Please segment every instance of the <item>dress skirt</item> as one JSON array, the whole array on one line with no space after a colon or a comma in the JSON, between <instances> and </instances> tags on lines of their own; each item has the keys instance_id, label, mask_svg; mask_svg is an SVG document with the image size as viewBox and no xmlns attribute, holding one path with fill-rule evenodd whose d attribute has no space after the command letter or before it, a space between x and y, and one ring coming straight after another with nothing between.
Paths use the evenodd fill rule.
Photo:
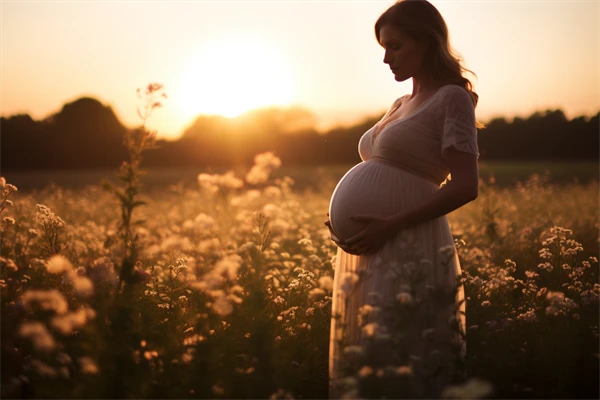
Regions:
<instances>
[{"instance_id":1,"label":"dress skirt","mask_svg":"<svg viewBox=\"0 0 600 400\"><path fill-rule=\"evenodd\" d=\"M335 266L329 357L330 398L357 397L359 388L371 388L367 392L373 396L423 398L439 397L441 391L457 377L466 350L464 290L459 285L461 270L447 218L445 216L402 230L385 244L377 253L355 256L338 249ZM441 186L431 180L404 169L378 162L377 167L365 168L351 178L360 186L360 181L375 185L376 191L362 191L364 196L375 195L386 198L385 212L396 213L427 200ZM378 382L364 387L366 382Z\"/></svg>"}]
</instances>

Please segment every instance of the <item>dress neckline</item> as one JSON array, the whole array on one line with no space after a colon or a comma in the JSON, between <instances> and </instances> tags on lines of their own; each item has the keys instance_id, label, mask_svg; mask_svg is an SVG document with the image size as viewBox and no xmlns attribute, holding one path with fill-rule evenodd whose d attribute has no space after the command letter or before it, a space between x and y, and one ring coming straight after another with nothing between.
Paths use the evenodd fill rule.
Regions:
<instances>
[{"instance_id":1,"label":"dress neckline","mask_svg":"<svg viewBox=\"0 0 600 400\"><path fill-rule=\"evenodd\" d=\"M377 128L381 122L377 122L376 127L374 133L376 138L380 136L389 126L394 124L408 119L414 116L420 112L428 104L441 92L444 87L454 85L452 84L447 84L441 86L430 96L421 103L421 104L408 114L402 117L397 118L389 122L377 133ZM393 112L394 112L402 105L402 101L398 106ZM407 95L401 97L405 97L409 95Z\"/></svg>"}]
</instances>

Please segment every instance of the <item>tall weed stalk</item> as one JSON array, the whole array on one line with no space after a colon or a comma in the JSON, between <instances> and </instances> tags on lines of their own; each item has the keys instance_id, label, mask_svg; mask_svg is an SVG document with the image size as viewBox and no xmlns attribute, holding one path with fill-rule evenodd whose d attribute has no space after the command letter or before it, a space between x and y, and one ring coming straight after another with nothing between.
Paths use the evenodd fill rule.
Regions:
<instances>
[{"instance_id":1,"label":"tall weed stalk","mask_svg":"<svg viewBox=\"0 0 600 400\"><path fill-rule=\"evenodd\" d=\"M145 224L143 220L134 218L134 212L137 208L146 204L139 196L142 188L141 178L144 174L140 167L143 157L143 152L156 147L156 131L152 131L147 128L147 121L155 109L162 106L161 100L167 97L163 90L163 85L158 83L149 83L142 94L141 89L137 88L137 96L143 103L138 107L137 112L142 121L141 127L126 131L124 142L129 154L129 160L122 163L118 173L118 178L122 183L120 187L107 182L102 183L104 188L116 195L119 201L121 214L118 233L122 243L122 259L119 274L119 279L111 322L110 336L109 341L113 341L114 376L111 397L122 398L130 392L129 387L133 388L137 386L134 379L127 380L123 379L123 372L134 369L135 365L132 346L135 342L135 314L134 284L146 281L149 275L141 269L141 263L138 259L138 236L135 229Z\"/></svg>"}]
</instances>

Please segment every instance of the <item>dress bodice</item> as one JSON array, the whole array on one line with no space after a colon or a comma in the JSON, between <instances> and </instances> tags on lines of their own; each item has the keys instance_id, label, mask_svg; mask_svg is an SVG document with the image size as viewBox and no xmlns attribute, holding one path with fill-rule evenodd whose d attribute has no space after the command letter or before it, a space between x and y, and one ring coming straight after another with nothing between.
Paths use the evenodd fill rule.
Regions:
<instances>
[{"instance_id":1,"label":"dress bodice","mask_svg":"<svg viewBox=\"0 0 600 400\"><path fill-rule=\"evenodd\" d=\"M418 174L441 184L450 172L445 159L445 151L452 146L458 150L479 156L478 151L473 101L465 89L456 85L445 85L440 88L414 111L405 116L389 122L375 135L381 121L364 133L359 142L358 150L362 161L376 159Z\"/></svg>"}]
</instances>

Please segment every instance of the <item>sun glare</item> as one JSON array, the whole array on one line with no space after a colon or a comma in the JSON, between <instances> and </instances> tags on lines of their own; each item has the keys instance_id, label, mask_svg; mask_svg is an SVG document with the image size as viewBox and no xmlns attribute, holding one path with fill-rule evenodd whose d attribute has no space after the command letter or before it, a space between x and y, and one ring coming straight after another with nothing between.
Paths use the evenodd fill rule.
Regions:
<instances>
[{"instance_id":1,"label":"sun glare","mask_svg":"<svg viewBox=\"0 0 600 400\"><path fill-rule=\"evenodd\" d=\"M234 117L254 108L273 105L287 105L292 100L293 84L290 70L278 54L257 39L249 37L238 37L224 40L202 50L192 59L183 74L180 84L180 99L182 110L191 117L200 114L219 114L229 117Z\"/></svg>"}]
</instances>

